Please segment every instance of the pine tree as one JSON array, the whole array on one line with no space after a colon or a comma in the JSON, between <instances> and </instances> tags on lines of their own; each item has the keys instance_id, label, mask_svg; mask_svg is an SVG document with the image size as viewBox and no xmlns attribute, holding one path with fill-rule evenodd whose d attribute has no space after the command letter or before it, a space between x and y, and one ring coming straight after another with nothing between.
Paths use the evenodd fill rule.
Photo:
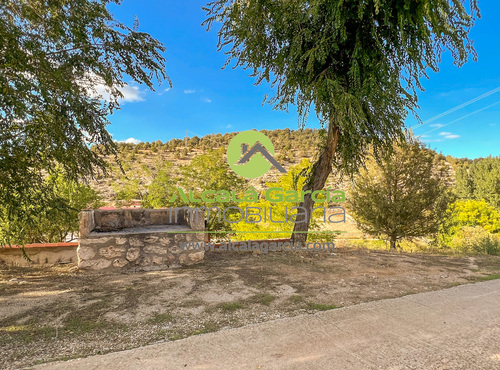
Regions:
<instances>
[{"instance_id":1,"label":"pine tree","mask_svg":"<svg viewBox=\"0 0 500 370\"><path fill-rule=\"evenodd\" d=\"M397 244L400 239L426 236L437 232L444 219L444 214L450 201L450 197L443 180L444 175L436 169L433 152L423 147L419 142L409 139L409 141L395 147L392 154L387 154L380 162L371 157L367 162L365 167L357 177L348 199L348 206L362 230L373 235L385 235L389 241L391 249L396 249Z\"/></svg>"}]
</instances>

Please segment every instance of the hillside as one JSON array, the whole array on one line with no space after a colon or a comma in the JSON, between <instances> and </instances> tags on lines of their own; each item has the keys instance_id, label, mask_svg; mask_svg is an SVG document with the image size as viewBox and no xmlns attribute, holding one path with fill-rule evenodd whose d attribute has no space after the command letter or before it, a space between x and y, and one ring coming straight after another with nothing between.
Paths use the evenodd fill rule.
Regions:
<instances>
[{"instance_id":1,"label":"hillside","mask_svg":"<svg viewBox=\"0 0 500 370\"><path fill-rule=\"evenodd\" d=\"M152 142L142 142L138 144L119 143L119 157L124 173L120 169L114 157L104 157L109 166L109 173L91 182L91 186L99 192L106 206L124 206L132 203L139 204L139 200L146 194L148 186L165 162L170 162L175 167L186 165L195 157L202 154L208 150L227 146L230 141L238 132L222 134L210 134L200 138L196 136L184 139L173 139L167 142L158 141ZM287 170L292 166L297 164L304 158L314 160L319 142L319 131L315 129L293 130L287 129L261 130L272 141L275 149L275 157L282 166ZM453 185L454 179L455 167L465 160L436 154L436 160L447 168L449 185ZM262 189L267 182L276 181L281 174L275 169L273 169L261 177L247 182L257 189ZM331 175L326 185L343 190L349 190L349 180Z\"/></svg>"}]
</instances>

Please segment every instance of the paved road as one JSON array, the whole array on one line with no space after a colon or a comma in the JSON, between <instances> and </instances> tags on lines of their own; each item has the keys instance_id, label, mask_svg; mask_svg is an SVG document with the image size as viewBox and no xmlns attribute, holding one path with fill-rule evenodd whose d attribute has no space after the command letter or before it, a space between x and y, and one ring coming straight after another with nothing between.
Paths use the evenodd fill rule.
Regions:
<instances>
[{"instance_id":1,"label":"paved road","mask_svg":"<svg viewBox=\"0 0 500 370\"><path fill-rule=\"evenodd\" d=\"M212 369L500 369L500 279L486 282L455 287L450 289L367 303L320 313L273 321L241 328L190 337L183 340L161 343L131 350L69 361L43 365L39 368L65 369Z\"/></svg>"}]
</instances>

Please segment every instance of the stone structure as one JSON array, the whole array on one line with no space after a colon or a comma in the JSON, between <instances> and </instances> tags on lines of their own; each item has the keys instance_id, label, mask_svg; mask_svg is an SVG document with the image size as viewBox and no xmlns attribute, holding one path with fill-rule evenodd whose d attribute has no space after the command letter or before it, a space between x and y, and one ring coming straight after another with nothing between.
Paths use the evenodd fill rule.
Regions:
<instances>
[{"instance_id":1,"label":"stone structure","mask_svg":"<svg viewBox=\"0 0 500 370\"><path fill-rule=\"evenodd\" d=\"M203 260L204 251L190 250L181 250L180 245L184 242L204 241L205 235L205 224L202 212L197 215L188 209L129 209L95 210L83 211L80 215L80 234L79 245L77 250L79 267L83 269L92 269L96 270L107 269L138 271L158 270L195 264Z\"/></svg>"},{"instance_id":2,"label":"stone structure","mask_svg":"<svg viewBox=\"0 0 500 370\"><path fill-rule=\"evenodd\" d=\"M16 266L29 266L33 264L48 265L73 263L77 261L77 249L78 243L72 242L63 242L59 243L46 243L28 244L24 246L25 252L29 256L30 261L25 259L20 246L10 246L0 247L0 260L8 264Z\"/></svg>"}]
</instances>

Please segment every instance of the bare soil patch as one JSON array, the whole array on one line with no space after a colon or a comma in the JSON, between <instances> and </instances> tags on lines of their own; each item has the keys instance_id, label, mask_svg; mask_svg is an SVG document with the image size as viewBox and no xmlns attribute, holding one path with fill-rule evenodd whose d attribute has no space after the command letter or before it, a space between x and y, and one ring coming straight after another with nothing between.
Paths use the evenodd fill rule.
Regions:
<instances>
[{"instance_id":1,"label":"bare soil patch","mask_svg":"<svg viewBox=\"0 0 500 370\"><path fill-rule=\"evenodd\" d=\"M326 253L316 254L271 253L264 255L229 253L207 253L203 264L191 268L165 271L127 274L110 274L82 272L72 265L45 268L0 266L0 345L2 349L0 368L16 368L44 362L99 354L141 346L159 341L174 340L193 335L324 310L375 300L440 289L500 276L500 256L452 256L398 253L344 247L337 249L335 254Z\"/></svg>"}]
</instances>

